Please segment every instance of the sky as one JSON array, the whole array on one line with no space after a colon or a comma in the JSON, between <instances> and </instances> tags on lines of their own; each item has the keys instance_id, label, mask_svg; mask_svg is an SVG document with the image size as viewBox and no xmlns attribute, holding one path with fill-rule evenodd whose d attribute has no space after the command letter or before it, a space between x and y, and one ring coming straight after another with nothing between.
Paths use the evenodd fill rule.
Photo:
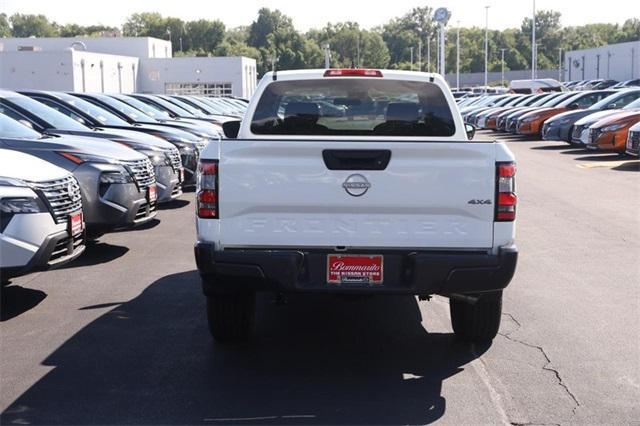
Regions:
<instances>
[{"instance_id":1,"label":"sky","mask_svg":"<svg viewBox=\"0 0 640 426\"><path fill-rule=\"evenodd\" d=\"M87 0L0 0L0 12L10 15L16 13L43 14L60 24L75 23L82 25L98 24L120 26L131 13L152 11L186 20L207 19L219 19L229 27L249 25L256 17L260 7L277 8L292 18L297 29L303 31L324 26L328 22L356 21L364 28L371 28L382 24L394 17L400 16L416 6L447 7L453 14L449 25L474 26L485 27L485 6L489 6L489 29L501 29L519 27L523 19L532 15L533 0L441 0L433 3L413 0L264 0L241 0L231 1L209 0L112 0L105 1ZM536 9L552 9L562 13L562 26L582 25L588 23L622 23L630 17L640 18L640 3L635 0L607 0L606 5L592 0L536 0Z\"/></svg>"}]
</instances>

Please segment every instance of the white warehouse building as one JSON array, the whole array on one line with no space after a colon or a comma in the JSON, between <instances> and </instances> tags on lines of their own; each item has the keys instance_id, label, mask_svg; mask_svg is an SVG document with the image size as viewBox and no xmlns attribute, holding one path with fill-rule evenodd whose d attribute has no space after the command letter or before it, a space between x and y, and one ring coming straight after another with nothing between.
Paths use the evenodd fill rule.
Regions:
<instances>
[{"instance_id":1,"label":"white warehouse building","mask_svg":"<svg viewBox=\"0 0 640 426\"><path fill-rule=\"evenodd\" d=\"M195 94L209 96L231 96L249 98L255 89L257 81L256 60L244 57L172 57L172 42L148 37L77 37L73 38L0 38L0 87L13 90L26 89L59 90L83 92L94 92Z\"/></svg>"},{"instance_id":2,"label":"white warehouse building","mask_svg":"<svg viewBox=\"0 0 640 426\"><path fill-rule=\"evenodd\" d=\"M622 81L640 78L640 41L622 43L603 46L597 48L569 51L565 53L565 77L567 81L575 80L598 79L598 78Z\"/></svg>"}]
</instances>

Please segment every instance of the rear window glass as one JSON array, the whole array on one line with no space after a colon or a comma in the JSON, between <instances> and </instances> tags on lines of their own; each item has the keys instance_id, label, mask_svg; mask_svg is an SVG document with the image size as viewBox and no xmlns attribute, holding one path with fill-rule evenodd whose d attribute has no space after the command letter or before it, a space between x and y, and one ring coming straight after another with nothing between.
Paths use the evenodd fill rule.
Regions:
<instances>
[{"instance_id":1,"label":"rear window glass","mask_svg":"<svg viewBox=\"0 0 640 426\"><path fill-rule=\"evenodd\" d=\"M317 80L285 81L271 83L265 90L256 108L251 125L252 133L262 135L374 136L452 136L455 132L454 120L445 96L437 85L425 82L394 80L325 78Z\"/></svg>"}]
</instances>

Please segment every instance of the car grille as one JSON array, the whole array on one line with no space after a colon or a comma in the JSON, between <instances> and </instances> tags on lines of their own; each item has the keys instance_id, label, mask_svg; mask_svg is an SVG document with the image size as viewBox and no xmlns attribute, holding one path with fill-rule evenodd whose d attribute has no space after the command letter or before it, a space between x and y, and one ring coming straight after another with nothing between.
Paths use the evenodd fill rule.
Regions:
<instances>
[{"instance_id":1,"label":"car grille","mask_svg":"<svg viewBox=\"0 0 640 426\"><path fill-rule=\"evenodd\" d=\"M497 128L501 130L504 130L505 126L506 117L502 117L498 119L497 124Z\"/></svg>"},{"instance_id":2,"label":"car grille","mask_svg":"<svg viewBox=\"0 0 640 426\"><path fill-rule=\"evenodd\" d=\"M153 214L156 210L156 202L151 203L145 202L141 204L137 212L135 217L134 222L138 222L144 219Z\"/></svg>"},{"instance_id":3,"label":"car grille","mask_svg":"<svg viewBox=\"0 0 640 426\"><path fill-rule=\"evenodd\" d=\"M542 131L541 133L543 137L545 136L548 131L549 125L548 123L544 123L542 127Z\"/></svg>"},{"instance_id":4,"label":"car grille","mask_svg":"<svg viewBox=\"0 0 640 426\"><path fill-rule=\"evenodd\" d=\"M56 264L63 260L67 257L72 255L80 249L85 249L82 247L84 244L84 232L82 232L73 237L68 237L58 241L53 250L49 258L48 264L51 266Z\"/></svg>"},{"instance_id":5,"label":"car grille","mask_svg":"<svg viewBox=\"0 0 640 426\"><path fill-rule=\"evenodd\" d=\"M640 131L633 131L629 133L627 144L627 150L632 151L636 153L640 150Z\"/></svg>"},{"instance_id":6,"label":"car grille","mask_svg":"<svg viewBox=\"0 0 640 426\"><path fill-rule=\"evenodd\" d=\"M171 162L172 168L176 171L182 166L180 154L178 149L176 148L172 148L168 153L169 158Z\"/></svg>"},{"instance_id":7,"label":"car grille","mask_svg":"<svg viewBox=\"0 0 640 426\"><path fill-rule=\"evenodd\" d=\"M602 130L600 129L595 129L595 128L589 130L588 139L588 143L595 143L602 133Z\"/></svg>"},{"instance_id":8,"label":"car grille","mask_svg":"<svg viewBox=\"0 0 640 426\"><path fill-rule=\"evenodd\" d=\"M573 129L572 139L580 140L584 126L579 125L575 125Z\"/></svg>"},{"instance_id":9,"label":"car grille","mask_svg":"<svg viewBox=\"0 0 640 426\"><path fill-rule=\"evenodd\" d=\"M156 180L155 174L153 166L151 162L148 158L142 159L144 160L127 161L122 162L128 169L132 175L137 184L140 189L145 188L155 184Z\"/></svg>"},{"instance_id":10,"label":"car grille","mask_svg":"<svg viewBox=\"0 0 640 426\"><path fill-rule=\"evenodd\" d=\"M517 122L517 119L515 118L511 118L513 119L509 119L507 122L506 130L509 131L515 131Z\"/></svg>"},{"instance_id":11,"label":"car grille","mask_svg":"<svg viewBox=\"0 0 640 426\"><path fill-rule=\"evenodd\" d=\"M56 223L63 223L67 221L70 214L82 210L82 200L80 188L78 182L72 175L66 178L52 181L42 182L31 182L32 187L42 195L46 199Z\"/></svg>"}]
</instances>

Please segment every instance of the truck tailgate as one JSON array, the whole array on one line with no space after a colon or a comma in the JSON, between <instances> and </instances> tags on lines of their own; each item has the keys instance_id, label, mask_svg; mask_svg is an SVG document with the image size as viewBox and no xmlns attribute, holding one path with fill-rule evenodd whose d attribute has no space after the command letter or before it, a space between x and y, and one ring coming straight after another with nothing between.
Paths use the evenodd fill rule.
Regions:
<instances>
[{"instance_id":1,"label":"truck tailgate","mask_svg":"<svg viewBox=\"0 0 640 426\"><path fill-rule=\"evenodd\" d=\"M490 248L493 242L495 183L495 147L494 143L368 141L366 145L359 141L313 140L236 140L220 141L219 188L220 242L225 247L308 247L459 249L475 249ZM385 156L389 156L388 164L384 164Z\"/></svg>"}]
</instances>

